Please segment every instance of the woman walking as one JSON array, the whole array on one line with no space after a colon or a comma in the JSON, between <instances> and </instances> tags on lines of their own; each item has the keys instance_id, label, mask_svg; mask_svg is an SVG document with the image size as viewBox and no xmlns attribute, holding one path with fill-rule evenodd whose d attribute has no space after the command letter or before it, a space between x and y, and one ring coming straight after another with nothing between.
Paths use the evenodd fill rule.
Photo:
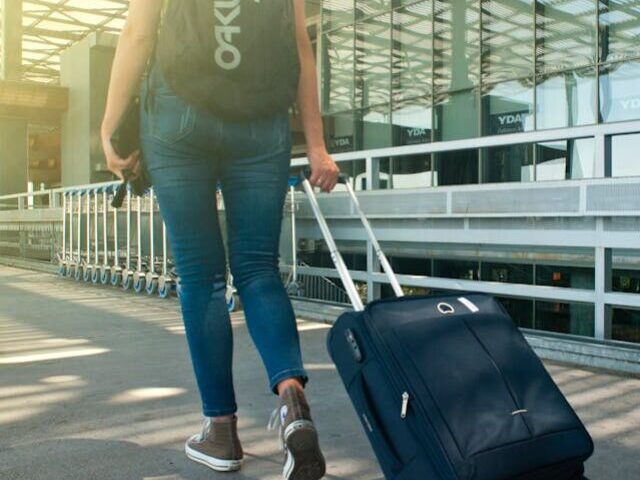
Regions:
<instances>
[{"instance_id":1,"label":"woman walking","mask_svg":"<svg viewBox=\"0 0 640 480\"><path fill-rule=\"evenodd\" d=\"M278 245L290 164L291 142L288 109L295 100L301 115L311 170L310 183L329 193L337 182L339 169L326 150L318 104L315 63L305 24L304 0L131 0L127 19L117 47L102 130L102 141L109 169L122 178L123 169L136 173L141 169L138 155L120 159L109 142L137 91L149 60L152 65L140 88L141 110L141 149L165 223L181 281L181 307L190 354L205 417L203 429L185 442L187 456L218 471L239 470L244 455L237 433L236 401L232 376L232 331L225 299L226 261L216 208L216 184L220 183L225 204L229 265L244 308L247 326L267 371L269 388L280 398L274 416L285 453L284 479L317 480L325 474L325 464L304 392L307 376L303 366L294 313L278 272Z\"/></svg>"}]
</instances>

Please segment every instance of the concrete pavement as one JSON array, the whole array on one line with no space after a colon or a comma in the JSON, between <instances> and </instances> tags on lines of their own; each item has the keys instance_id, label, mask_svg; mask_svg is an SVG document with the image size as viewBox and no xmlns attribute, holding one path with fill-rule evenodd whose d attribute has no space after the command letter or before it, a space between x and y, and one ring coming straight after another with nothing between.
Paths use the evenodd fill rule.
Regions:
<instances>
[{"instance_id":1,"label":"concrete pavement","mask_svg":"<svg viewBox=\"0 0 640 480\"><path fill-rule=\"evenodd\" d=\"M244 325L242 313L233 314L235 342L235 375L239 406L240 432L247 459L240 474L218 474L187 459L182 451L185 438L199 430L202 419L177 301L138 296L115 289L88 285L50 275L0 266L0 480L80 479L119 480L279 479L282 460L274 434L264 428L276 399L268 392L264 371ZM590 480L640 480L640 379L557 364L546 364L596 440L596 453L587 465ZM374 457L325 350L326 325L300 321L304 355L311 378L309 394L328 463L328 479L382 480Z\"/></svg>"}]
</instances>

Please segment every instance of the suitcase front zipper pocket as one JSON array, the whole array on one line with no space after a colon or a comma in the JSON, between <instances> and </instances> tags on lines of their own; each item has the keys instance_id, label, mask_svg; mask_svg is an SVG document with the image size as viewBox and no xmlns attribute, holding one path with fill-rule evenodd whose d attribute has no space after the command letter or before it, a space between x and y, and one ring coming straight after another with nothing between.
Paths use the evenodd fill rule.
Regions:
<instances>
[{"instance_id":1,"label":"suitcase front zipper pocket","mask_svg":"<svg viewBox=\"0 0 640 480\"><path fill-rule=\"evenodd\" d=\"M371 338L370 343L377 352L374 356L381 359L382 370L392 388L393 394L401 401L397 404L401 419L406 422L413 436L418 439L423 449L430 451L429 458L434 459L442 459L446 464L446 466L437 461L433 464L441 479L445 480L452 479L451 472L456 470L453 466L453 462L448 453L436 439L438 434L425 410L420 406L420 402L411 402L411 398L415 398L407 387L410 384L405 377L404 371L399 365L393 354L389 352L379 334L375 328L370 328L371 321L369 317L365 322L367 332ZM412 422L408 419L410 403L419 407L414 410L416 417L416 421ZM385 359L390 359L394 365L389 365ZM365 309L365 317L368 317L368 313ZM385 353L380 352L382 348Z\"/></svg>"},{"instance_id":2,"label":"suitcase front zipper pocket","mask_svg":"<svg viewBox=\"0 0 640 480\"><path fill-rule=\"evenodd\" d=\"M387 338L392 355L404 375L413 379L411 385L414 395L421 400L412 403L421 407L429 406L425 411L445 428L464 462L468 461L474 454L509 443L531 439L532 433L526 421L526 406L519 405L501 370L461 315L457 318L443 319L428 325L421 321L408 322L393 328ZM437 343L427 341L432 338L439 338ZM433 348L423 348L428 343L432 344ZM439 429L441 440L445 431ZM475 422L468 422L467 418L474 418Z\"/></svg>"}]
</instances>

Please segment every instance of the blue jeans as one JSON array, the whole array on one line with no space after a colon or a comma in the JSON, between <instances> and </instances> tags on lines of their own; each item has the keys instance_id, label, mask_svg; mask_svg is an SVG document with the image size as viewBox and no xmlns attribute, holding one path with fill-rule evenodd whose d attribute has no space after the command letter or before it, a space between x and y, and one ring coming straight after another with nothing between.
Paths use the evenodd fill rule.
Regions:
<instances>
[{"instance_id":1,"label":"blue jeans","mask_svg":"<svg viewBox=\"0 0 640 480\"><path fill-rule=\"evenodd\" d=\"M274 392L278 383L288 378L299 378L306 384L307 375L303 367L294 311L281 279L278 266L280 233L290 165L291 141L288 112L277 113L274 117L242 122L226 122L206 111L187 104L170 90L157 69L153 69L148 84L143 83L141 94L142 149L168 235L181 285L180 303L190 353L205 416L220 416L235 413L237 408L232 380L232 329L225 299L226 279L226 261L216 205L216 184L220 181L225 207L229 264L235 285L242 302L249 331L267 371L270 387Z\"/></svg>"}]
</instances>

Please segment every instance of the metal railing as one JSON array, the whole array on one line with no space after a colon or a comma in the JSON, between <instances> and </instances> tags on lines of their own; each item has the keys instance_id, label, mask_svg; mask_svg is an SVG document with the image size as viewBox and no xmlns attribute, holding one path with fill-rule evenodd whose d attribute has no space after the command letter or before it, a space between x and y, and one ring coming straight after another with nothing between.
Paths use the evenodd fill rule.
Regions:
<instances>
[{"instance_id":1,"label":"metal railing","mask_svg":"<svg viewBox=\"0 0 640 480\"><path fill-rule=\"evenodd\" d=\"M633 222L640 215L640 179L635 177L620 179L607 178L610 160L607 146L611 135L640 132L640 121L503 135L337 154L333 157L340 163L364 159L366 187L358 194L381 242L462 243L501 245L576 247L591 250L596 283L593 289L565 288L411 275L398 275L403 286L416 288L482 291L507 297L591 303L595 309L595 338L608 339L611 335L611 308L640 308L640 295L611 291L612 251L617 248L638 248L640 236L634 228L608 228L613 218L625 218ZM163 237L161 218L156 219L155 201L127 199L128 209L116 213L108 207L107 215L122 218L112 223L118 228L118 234L107 233L106 242L99 223L98 234L83 227L101 214L105 193L109 198L115 183L105 183L0 197L0 248L4 248L8 231L27 223L50 223L48 246L57 253L65 275L99 271L100 282L109 271L110 279L137 275L138 287L145 278L145 289L157 280L175 280L168 248L156 241ZM386 158L588 137L595 140L595 179L538 182L424 187L411 189L379 190L380 161ZM333 227L337 241L366 241L344 193L338 192L318 197L329 220L335 220ZM293 255L299 280L314 298L347 303L339 288L327 287L329 279L338 278L334 269L298 265ZM363 284L362 294L369 301L380 296L380 286L388 281L380 271L371 245L366 243L367 269L351 272L354 279ZM301 238L321 238L301 193L295 193L292 203L297 214L290 220L296 224L293 234ZM292 159L292 168L307 165L307 158ZM59 220L48 218L41 222L42 211L47 210ZM594 223L584 228L575 227L587 217ZM515 197L520 205L529 203L531 208L512 208ZM567 228L553 223L554 218L563 218ZM605 201L615 189L617 196L614 202ZM153 242L144 237L143 231L153 232ZM292 270L291 265L282 265L284 273ZM22 245L23 239L14 237L14 244ZM481 203L488 198L494 202ZM149 223L157 225L149 230Z\"/></svg>"}]
</instances>

